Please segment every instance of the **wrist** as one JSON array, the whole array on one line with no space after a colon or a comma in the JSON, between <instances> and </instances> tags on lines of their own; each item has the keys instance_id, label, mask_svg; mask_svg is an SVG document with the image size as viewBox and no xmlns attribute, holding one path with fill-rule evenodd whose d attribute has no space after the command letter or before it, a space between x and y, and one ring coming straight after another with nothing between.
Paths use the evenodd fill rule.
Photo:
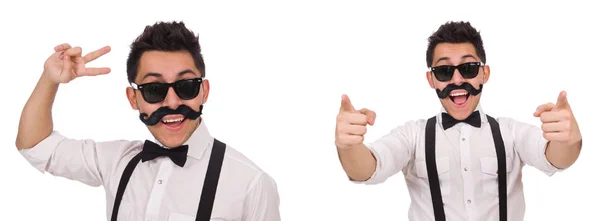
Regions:
<instances>
[{"instance_id":1,"label":"wrist","mask_svg":"<svg viewBox=\"0 0 600 221\"><path fill-rule=\"evenodd\" d=\"M338 150L338 151L345 152L351 151L356 149L363 144L349 145L342 145L336 144L336 146Z\"/></svg>"},{"instance_id":2,"label":"wrist","mask_svg":"<svg viewBox=\"0 0 600 221\"><path fill-rule=\"evenodd\" d=\"M60 83L54 82L51 78L49 74L46 70L44 70L41 75L39 80L39 84L45 85L53 87L58 87Z\"/></svg>"},{"instance_id":3,"label":"wrist","mask_svg":"<svg viewBox=\"0 0 600 221\"><path fill-rule=\"evenodd\" d=\"M580 139L578 140L574 140L561 142L557 141L551 141L547 142L549 143L548 145L552 144L552 146L557 146L563 148L577 148L581 146L582 142L582 140Z\"/></svg>"}]
</instances>

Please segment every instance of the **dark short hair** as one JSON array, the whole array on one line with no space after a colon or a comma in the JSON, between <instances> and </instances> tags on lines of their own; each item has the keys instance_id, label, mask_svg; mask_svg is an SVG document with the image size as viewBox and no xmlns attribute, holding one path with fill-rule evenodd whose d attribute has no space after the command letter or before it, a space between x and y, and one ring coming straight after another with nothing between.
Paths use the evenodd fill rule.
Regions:
<instances>
[{"instance_id":1,"label":"dark short hair","mask_svg":"<svg viewBox=\"0 0 600 221\"><path fill-rule=\"evenodd\" d=\"M431 35L428 39L429 44L426 53L426 57L427 67L431 67L433 62L433 56L434 50L437 45L441 43L470 43L474 46L477 56L481 59L483 63L486 63L486 58L482 40L480 33L468 22L464 22L448 22L440 26L438 30Z\"/></svg>"},{"instance_id":2,"label":"dark short hair","mask_svg":"<svg viewBox=\"0 0 600 221\"><path fill-rule=\"evenodd\" d=\"M200 45L198 40L198 36L188 29L183 22L158 22L151 26L147 25L141 35L136 38L130 46L131 50L127 60L127 72L129 84L133 82L137 76L140 58L145 51L164 51L169 52L182 51L186 51L190 53L193 59L197 69L201 72L201 76L205 77L205 66L201 51Z\"/></svg>"}]
</instances>

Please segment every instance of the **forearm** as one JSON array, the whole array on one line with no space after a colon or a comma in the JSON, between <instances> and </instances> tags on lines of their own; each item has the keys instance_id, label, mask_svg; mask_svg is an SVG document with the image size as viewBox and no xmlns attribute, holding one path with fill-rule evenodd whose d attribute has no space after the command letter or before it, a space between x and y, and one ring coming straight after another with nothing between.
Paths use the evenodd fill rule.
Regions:
<instances>
[{"instance_id":1,"label":"forearm","mask_svg":"<svg viewBox=\"0 0 600 221\"><path fill-rule=\"evenodd\" d=\"M375 171L376 167L376 159L368 148L363 144L359 145L359 146L346 149L337 148L340 161L344 170L349 177L353 180L358 181L366 181L372 176Z\"/></svg>"},{"instance_id":2,"label":"forearm","mask_svg":"<svg viewBox=\"0 0 600 221\"><path fill-rule=\"evenodd\" d=\"M51 110L59 85L47 78L45 72L40 78L35 88L29 98L22 111L15 145L19 149L30 148L34 146L45 138L50 135L53 130L53 123Z\"/></svg>"},{"instance_id":3,"label":"forearm","mask_svg":"<svg viewBox=\"0 0 600 221\"><path fill-rule=\"evenodd\" d=\"M551 141L547 145L546 152L546 156L549 162L556 167L562 169L566 168L572 165L577 159L580 153L582 145L582 140L573 144L567 145Z\"/></svg>"}]
</instances>

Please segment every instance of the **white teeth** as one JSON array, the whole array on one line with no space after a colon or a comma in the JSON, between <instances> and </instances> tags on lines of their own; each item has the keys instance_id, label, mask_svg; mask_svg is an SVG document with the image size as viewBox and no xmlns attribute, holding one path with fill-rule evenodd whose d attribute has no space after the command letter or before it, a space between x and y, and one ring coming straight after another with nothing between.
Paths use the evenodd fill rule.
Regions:
<instances>
[{"instance_id":1,"label":"white teeth","mask_svg":"<svg viewBox=\"0 0 600 221\"><path fill-rule=\"evenodd\" d=\"M452 94L449 96L460 96L467 95L467 93L465 92L461 92L463 93L458 93Z\"/></svg>"},{"instance_id":2,"label":"white teeth","mask_svg":"<svg viewBox=\"0 0 600 221\"><path fill-rule=\"evenodd\" d=\"M166 119L161 122L167 123L170 123L183 121L183 118L180 118L176 119Z\"/></svg>"}]
</instances>

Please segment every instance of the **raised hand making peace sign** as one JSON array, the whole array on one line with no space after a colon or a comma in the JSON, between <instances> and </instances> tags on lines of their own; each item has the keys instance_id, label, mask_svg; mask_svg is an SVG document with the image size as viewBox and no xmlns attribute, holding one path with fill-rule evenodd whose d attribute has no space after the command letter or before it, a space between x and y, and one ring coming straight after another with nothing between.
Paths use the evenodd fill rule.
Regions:
<instances>
[{"instance_id":1,"label":"raised hand making peace sign","mask_svg":"<svg viewBox=\"0 0 600 221\"><path fill-rule=\"evenodd\" d=\"M45 61L44 68L44 74L48 76L51 81L55 83L67 83L80 76L92 76L106 74L111 71L108 67L94 68L86 67L86 64L109 52L111 47L106 46L95 51L89 53L82 57L82 47L71 47L69 44L65 43L54 47L55 52Z\"/></svg>"}]
</instances>

